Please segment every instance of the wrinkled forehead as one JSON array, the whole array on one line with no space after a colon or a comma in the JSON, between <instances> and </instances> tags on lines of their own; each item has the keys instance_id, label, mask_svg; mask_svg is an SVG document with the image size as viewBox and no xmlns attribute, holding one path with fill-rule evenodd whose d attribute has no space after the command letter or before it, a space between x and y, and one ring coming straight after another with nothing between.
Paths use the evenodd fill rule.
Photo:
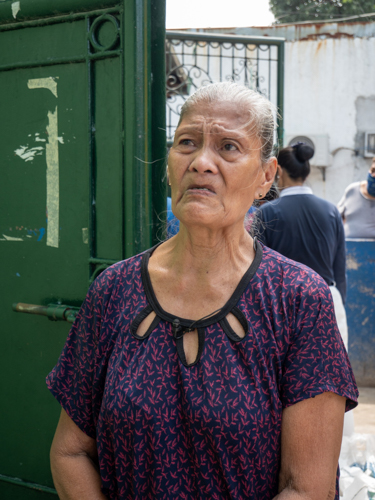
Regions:
<instances>
[{"instance_id":1,"label":"wrinkled forehead","mask_svg":"<svg viewBox=\"0 0 375 500\"><path fill-rule=\"evenodd\" d=\"M179 125L178 129L188 127L192 127L202 132L217 133L222 133L228 131L236 131L241 134L248 135L253 127L251 117L249 110L236 103L225 101L217 101L208 103L205 102L193 104L185 113Z\"/></svg>"}]
</instances>

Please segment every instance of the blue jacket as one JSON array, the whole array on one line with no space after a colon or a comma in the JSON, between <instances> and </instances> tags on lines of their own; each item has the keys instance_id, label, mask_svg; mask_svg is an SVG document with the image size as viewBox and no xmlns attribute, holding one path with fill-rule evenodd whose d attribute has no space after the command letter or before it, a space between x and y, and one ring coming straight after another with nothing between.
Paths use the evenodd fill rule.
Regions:
<instances>
[{"instance_id":1,"label":"blue jacket","mask_svg":"<svg viewBox=\"0 0 375 500\"><path fill-rule=\"evenodd\" d=\"M291 259L306 265L315 271L330 285L335 284L341 295L344 303L346 295L346 258L344 230L342 220L335 205L312 194L294 194L282 196L278 199L264 205L259 209L258 237L264 244Z\"/></svg>"}]
</instances>

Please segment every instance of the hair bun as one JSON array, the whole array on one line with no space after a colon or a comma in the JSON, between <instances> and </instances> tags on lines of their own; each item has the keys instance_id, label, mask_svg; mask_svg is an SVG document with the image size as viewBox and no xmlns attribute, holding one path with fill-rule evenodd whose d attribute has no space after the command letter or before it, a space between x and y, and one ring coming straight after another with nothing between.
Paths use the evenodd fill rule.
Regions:
<instances>
[{"instance_id":1,"label":"hair bun","mask_svg":"<svg viewBox=\"0 0 375 500\"><path fill-rule=\"evenodd\" d=\"M295 155L297 159L301 162L305 162L312 158L314 154L314 149L305 143L301 142L298 142L292 146L295 152Z\"/></svg>"}]
</instances>

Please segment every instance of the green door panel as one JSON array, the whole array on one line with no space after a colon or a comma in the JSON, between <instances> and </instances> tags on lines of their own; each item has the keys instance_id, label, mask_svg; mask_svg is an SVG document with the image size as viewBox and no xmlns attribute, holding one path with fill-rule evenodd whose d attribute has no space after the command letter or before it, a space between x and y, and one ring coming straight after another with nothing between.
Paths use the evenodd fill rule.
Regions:
<instances>
[{"instance_id":1,"label":"green door panel","mask_svg":"<svg viewBox=\"0 0 375 500\"><path fill-rule=\"evenodd\" d=\"M21 477L45 485L53 486L50 478L48 453L59 409L53 402L45 388L44 380L59 355L69 329L69 324L48 321L44 318L13 313L9 305L16 302L28 302L45 305L55 302L66 302L72 305L79 305L87 290L89 246L83 237L89 218L89 200L87 131L88 123L86 85L86 68L83 63L42 68L19 69L0 73L0 96L1 108L9 109L6 120L1 121L0 147L3 154L2 170L4 181L0 185L0 197L2 201L0 237L0 253L4 268L2 273L5 296L2 300L4 307L2 318L3 325L1 362L2 396L6 410L1 413L2 450L7 452L1 456L1 473L7 476ZM51 222L50 213L46 213L48 196L59 199L57 215ZM48 178L47 169L58 161L58 178ZM57 118L57 133L51 129L51 115ZM50 85L57 96L48 88L29 88L36 84Z\"/></svg>"},{"instance_id":2,"label":"green door panel","mask_svg":"<svg viewBox=\"0 0 375 500\"><path fill-rule=\"evenodd\" d=\"M138 252L156 243L165 212L165 112L165 107L164 28L165 0L90 1L74 2L55 1L53 13L49 1L24 0L14 17L10 1L0 1L0 123L1 179L0 186L1 332L0 370L2 410L0 414L0 498L6 500L55 498L49 464L49 450L61 407L46 389L45 378L56 363L72 324L65 321L52 321L43 316L14 312L11 305L23 303L43 306L63 304L78 308L84 299L90 282L108 265Z\"/></svg>"},{"instance_id":3,"label":"green door panel","mask_svg":"<svg viewBox=\"0 0 375 500\"><path fill-rule=\"evenodd\" d=\"M123 212L122 201L123 197L122 186L124 181L122 168L123 144L126 140L122 135L122 113L120 113L122 99L121 78L121 60L112 58L97 61L95 65L96 78L95 107L95 141L96 145L95 154L97 168L96 181L96 194L95 198L97 213L96 219L97 235L97 255L102 258L121 260L123 247ZM111 99L107 99L110 94ZM107 193L111 193L110 198Z\"/></svg>"},{"instance_id":4,"label":"green door panel","mask_svg":"<svg viewBox=\"0 0 375 500\"><path fill-rule=\"evenodd\" d=\"M27 486L19 486L11 483L3 482L1 489L1 498L4 500L58 500L57 493L52 493L42 490L38 489L34 489Z\"/></svg>"},{"instance_id":5,"label":"green door panel","mask_svg":"<svg viewBox=\"0 0 375 500\"><path fill-rule=\"evenodd\" d=\"M80 57L84 60L87 49L87 41L84 20L79 20L74 23L63 23L48 25L41 27L27 27L23 29L4 31L1 37L1 46L11 48L10 50L1 51L0 62L0 68L9 65L26 66L30 64L34 61L39 61L43 62L52 57L55 59L64 58L68 61ZM26 49L30 43L32 39L32 47L33 53L31 62L28 51Z\"/></svg>"},{"instance_id":6,"label":"green door panel","mask_svg":"<svg viewBox=\"0 0 375 500\"><path fill-rule=\"evenodd\" d=\"M35 268L39 267L39 276L48 274L48 280L40 279L36 285L41 296L65 297L76 289L75 301L80 300L86 288L88 272L78 264L89 259L88 244L84 242L83 229L88 227L89 199L88 170L87 123L85 76L86 70L85 65L74 64L43 68L33 68L0 73L0 98L1 108L10 109L6 120L1 121L0 147L3 154L2 169L4 181L0 185L0 195L3 207L0 225L0 248L14 275L23 285L14 301L27 302L35 288ZM29 88L30 82L38 83L52 80L56 87L57 98L48 88ZM57 131L48 133L53 119L57 124ZM72 284L69 273L73 273L75 283L82 283L80 288ZM50 168L56 171L56 175L48 176L46 171ZM64 265L64 270L56 262Z\"/></svg>"}]
</instances>

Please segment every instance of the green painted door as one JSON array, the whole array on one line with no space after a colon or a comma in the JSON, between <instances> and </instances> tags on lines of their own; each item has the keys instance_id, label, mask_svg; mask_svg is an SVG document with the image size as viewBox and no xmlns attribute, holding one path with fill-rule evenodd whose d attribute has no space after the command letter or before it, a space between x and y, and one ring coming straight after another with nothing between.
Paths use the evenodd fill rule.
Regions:
<instances>
[{"instance_id":1,"label":"green painted door","mask_svg":"<svg viewBox=\"0 0 375 500\"><path fill-rule=\"evenodd\" d=\"M45 377L55 364L69 331L69 321L49 321L63 316L70 321L84 298L90 282L108 265L149 247L162 235L161 223L165 209L165 135L164 0L150 0L113 2L107 0L55 1L52 14L49 0L18 2L0 1L0 130L1 176L0 188L1 326L0 498L6 500L56 498L49 470L49 450L60 408L46 388ZM19 310L43 313L50 317L13 311L12 304ZM73 309L64 312L63 304Z\"/></svg>"}]
</instances>

